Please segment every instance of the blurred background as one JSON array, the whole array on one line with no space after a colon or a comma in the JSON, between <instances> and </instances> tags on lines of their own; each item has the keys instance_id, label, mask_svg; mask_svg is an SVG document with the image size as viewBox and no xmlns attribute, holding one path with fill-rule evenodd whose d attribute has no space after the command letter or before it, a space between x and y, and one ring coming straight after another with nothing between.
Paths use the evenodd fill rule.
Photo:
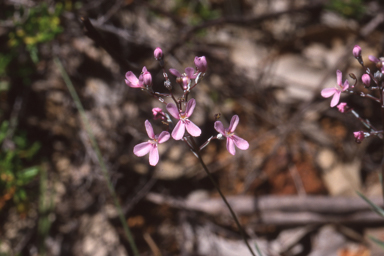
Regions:
<instances>
[{"instance_id":1,"label":"blurred background","mask_svg":"<svg viewBox=\"0 0 384 256\"><path fill-rule=\"evenodd\" d=\"M165 128L159 120L153 120L151 108L163 106L160 102L139 90L128 87L124 81L125 72L132 71L138 76L144 65L152 73L155 91L164 92L162 71L153 57L155 47L163 48L166 69L194 67L194 56L207 56L208 71L191 95L198 103L191 120L204 131L197 141L201 144L217 132L213 128L216 114L220 113L225 127L235 113L241 119L235 133L250 142L248 151L237 150L235 157L229 154L223 141L213 141L203 151L204 160L237 213L252 245L257 243L265 255L327 255L352 256L384 255L384 250L371 242L370 237L384 239L384 220L374 213L355 191L360 191L382 205L381 188L378 176L383 153L381 140L376 137L365 139L360 145L355 142L352 132L365 129L352 115L339 113L336 108L330 108L330 100L320 97L321 89L336 85L336 69L343 71L343 80L354 81L347 75L352 72L360 79L355 89L363 90L360 78L364 71L352 55L353 45L360 44L364 62L375 71L367 55L382 56L384 40L383 1L345 0L314 1L296 0L133 0L54 1L4 0L0 4L0 255L133 255L122 227L114 204L79 112L53 59L59 58L74 85L96 138L124 213L126 222L131 229L141 255L221 255L249 255L235 224L197 159L182 142L171 140L160 146L160 163L154 168L149 167L148 156L139 158L133 154L133 146L148 139L143 121L150 120L157 134ZM380 105L355 95L341 97L363 117L381 128ZM180 96L181 90L174 86L175 94Z\"/></svg>"}]
</instances>

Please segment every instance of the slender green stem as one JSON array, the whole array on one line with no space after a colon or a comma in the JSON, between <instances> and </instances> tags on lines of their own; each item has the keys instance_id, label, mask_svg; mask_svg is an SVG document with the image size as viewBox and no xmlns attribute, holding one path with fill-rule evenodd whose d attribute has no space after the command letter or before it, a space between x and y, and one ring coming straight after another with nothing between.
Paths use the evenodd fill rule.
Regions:
<instances>
[{"instance_id":1,"label":"slender green stem","mask_svg":"<svg viewBox=\"0 0 384 256\"><path fill-rule=\"evenodd\" d=\"M77 108L81 115L81 117L89 137L91 144L93 148L96 153L97 157L99 163L104 177L107 182L108 189L113 197L114 203L118 211L119 218L122 224L127 238L133 252L135 256L139 256L139 253L131 232L128 226L120 204L112 183L101 153L87 118L83 107L79 98L69 77L57 56L54 60L60 71L66 85L75 103Z\"/></svg>"},{"instance_id":2,"label":"slender green stem","mask_svg":"<svg viewBox=\"0 0 384 256\"><path fill-rule=\"evenodd\" d=\"M205 171L213 184L219 193L222 199L226 205L230 212L237 226L246 245L253 256L256 256L249 244L245 235L245 233L235 213L230 205L216 182L204 162L199 151L195 151L198 158ZM259 249L257 244L255 242L255 247L259 255L262 256L260 249Z\"/></svg>"}]
</instances>

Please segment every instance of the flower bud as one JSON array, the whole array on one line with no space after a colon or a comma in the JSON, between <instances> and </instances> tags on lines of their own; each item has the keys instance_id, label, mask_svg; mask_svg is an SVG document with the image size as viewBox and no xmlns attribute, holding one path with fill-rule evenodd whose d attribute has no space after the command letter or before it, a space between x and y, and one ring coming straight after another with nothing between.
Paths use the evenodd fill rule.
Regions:
<instances>
[{"instance_id":1,"label":"flower bud","mask_svg":"<svg viewBox=\"0 0 384 256\"><path fill-rule=\"evenodd\" d=\"M353 133L356 141L357 143L361 143L362 141L363 139L364 141L365 135L363 131L358 131Z\"/></svg>"},{"instance_id":2,"label":"flower bud","mask_svg":"<svg viewBox=\"0 0 384 256\"><path fill-rule=\"evenodd\" d=\"M143 79L144 85L149 86L153 85L152 84L152 77L150 73L150 72L147 71L143 73Z\"/></svg>"},{"instance_id":3,"label":"flower bud","mask_svg":"<svg viewBox=\"0 0 384 256\"><path fill-rule=\"evenodd\" d=\"M157 47L154 51L154 55L155 59L159 61L160 60L163 58L163 52L161 48Z\"/></svg>"},{"instance_id":4,"label":"flower bud","mask_svg":"<svg viewBox=\"0 0 384 256\"><path fill-rule=\"evenodd\" d=\"M337 105L338 110L342 113L344 113L350 108L346 105L348 104L344 102L341 102L341 103Z\"/></svg>"},{"instance_id":5,"label":"flower bud","mask_svg":"<svg viewBox=\"0 0 384 256\"><path fill-rule=\"evenodd\" d=\"M201 56L201 57L196 56L194 60L194 63L196 67L199 72L205 73L207 69L207 62L205 56Z\"/></svg>"},{"instance_id":6,"label":"flower bud","mask_svg":"<svg viewBox=\"0 0 384 256\"><path fill-rule=\"evenodd\" d=\"M369 87L370 85L371 79L370 75L366 74L364 74L361 79L362 79L362 81L366 87Z\"/></svg>"},{"instance_id":7,"label":"flower bud","mask_svg":"<svg viewBox=\"0 0 384 256\"><path fill-rule=\"evenodd\" d=\"M356 58L361 58L361 47L359 45L355 45L353 49L353 56Z\"/></svg>"}]
</instances>

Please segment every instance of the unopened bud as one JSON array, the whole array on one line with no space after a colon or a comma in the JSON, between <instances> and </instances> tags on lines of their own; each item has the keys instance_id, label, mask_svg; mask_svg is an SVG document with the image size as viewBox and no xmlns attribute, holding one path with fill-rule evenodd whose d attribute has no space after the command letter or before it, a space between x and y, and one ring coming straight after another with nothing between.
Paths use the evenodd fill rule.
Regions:
<instances>
[{"instance_id":1,"label":"unopened bud","mask_svg":"<svg viewBox=\"0 0 384 256\"><path fill-rule=\"evenodd\" d=\"M356 77L354 73L349 73L349 75L352 79L356 80Z\"/></svg>"},{"instance_id":2,"label":"unopened bud","mask_svg":"<svg viewBox=\"0 0 384 256\"><path fill-rule=\"evenodd\" d=\"M370 75L366 74L364 74L361 79L362 79L362 81L366 87L369 87L370 85L371 79Z\"/></svg>"},{"instance_id":3,"label":"unopened bud","mask_svg":"<svg viewBox=\"0 0 384 256\"><path fill-rule=\"evenodd\" d=\"M359 58L360 57L361 59L361 47L359 45L355 45L353 49L353 55L355 58Z\"/></svg>"},{"instance_id":4,"label":"unopened bud","mask_svg":"<svg viewBox=\"0 0 384 256\"><path fill-rule=\"evenodd\" d=\"M152 77L150 73L150 72L147 71L143 73L143 79L144 85L149 86L153 85L152 84Z\"/></svg>"},{"instance_id":5,"label":"unopened bud","mask_svg":"<svg viewBox=\"0 0 384 256\"><path fill-rule=\"evenodd\" d=\"M205 56L201 56L201 57L196 56L194 60L194 63L196 67L199 72L205 73L207 69L207 62Z\"/></svg>"},{"instance_id":6,"label":"unopened bud","mask_svg":"<svg viewBox=\"0 0 384 256\"><path fill-rule=\"evenodd\" d=\"M161 48L157 47L154 51L154 55L155 59L159 61L160 60L163 58L163 52Z\"/></svg>"},{"instance_id":7,"label":"unopened bud","mask_svg":"<svg viewBox=\"0 0 384 256\"><path fill-rule=\"evenodd\" d=\"M219 119L220 119L221 115L221 114L222 113L218 113L214 115L215 122L216 121Z\"/></svg>"}]
</instances>

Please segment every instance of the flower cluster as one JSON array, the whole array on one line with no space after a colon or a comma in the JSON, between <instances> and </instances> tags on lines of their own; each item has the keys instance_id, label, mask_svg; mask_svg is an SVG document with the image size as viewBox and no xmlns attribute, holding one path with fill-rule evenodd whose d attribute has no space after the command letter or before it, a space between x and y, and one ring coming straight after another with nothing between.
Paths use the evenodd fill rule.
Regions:
<instances>
[{"instance_id":1,"label":"flower cluster","mask_svg":"<svg viewBox=\"0 0 384 256\"><path fill-rule=\"evenodd\" d=\"M143 66L141 74L137 77L132 71L128 71L125 76L125 83L132 88L138 88L152 95L165 105L166 112L161 108L153 108L152 112L154 120L161 120L164 125L166 125L166 130L157 135L154 132L151 124L147 119L145 122L145 127L150 140L139 144L134 147L133 151L136 156L140 157L149 153L149 161L150 165L155 166L159 160L159 155L158 146L172 138L177 141L181 140L185 142L196 155L213 139L221 139L225 137L227 141L227 149L231 155L235 155L236 151L235 146L244 151L249 148L248 142L234 134L234 132L239 122L239 117L236 115L232 117L229 128L225 129L223 125L219 120L215 122L214 127L219 134L210 137L202 146L198 147L192 137L199 137L202 132L200 128L190 120L197 104L194 98L188 99L191 90L196 87L199 82L204 76L207 69L207 62L205 56L200 57L196 56L194 60L195 68L191 67L185 68L185 73L181 73L176 69L172 68L168 70L176 78L176 82L180 87L183 93L181 97L177 99L172 92L173 87L167 73L164 68L164 55L161 48L154 49L154 57L163 69L164 85L166 89L170 92L166 93L155 92L153 87L152 74ZM174 101L167 103L164 98L169 98ZM171 117L177 120L176 124L172 121Z\"/></svg>"},{"instance_id":2,"label":"flower cluster","mask_svg":"<svg viewBox=\"0 0 384 256\"><path fill-rule=\"evenodd\" d=\"M346 113L350 112L356 118L369 130L369 132L359 131L353 132L356 142L360 143L367 137L374 135L378 136L380 138L384 138L384 131L376 129L369 120L363 118L351 107L344 102L339 103L341 92L358 95L365 98L368 98L380 104L382 115L384 117L384 86L383 82L384 72L384 62L383 58L378 58L374 56L368 56L368 59L373 62L378 70L374 73L367 67L365 65L361 54L362 50L360 46L356 45L355 46L352 51L353 55L364 69L366 73L361 76L361 81L364 88L370 90L370 93L366 93L362 91L357 91L355 87L358 83L358 79L354 73L349 74L350 77L355 80L353 85L351 87L347 80L342 84L342 72L339 70L336 71L337 81L337 85L333 88L326 88L321 91L321 95L326 98L333 96L331 102L330 106L333 107L337 106L338 110L342 113ZM384 128L384 120L382 120L383 126Z\"/></svg>"}]
</instances>

